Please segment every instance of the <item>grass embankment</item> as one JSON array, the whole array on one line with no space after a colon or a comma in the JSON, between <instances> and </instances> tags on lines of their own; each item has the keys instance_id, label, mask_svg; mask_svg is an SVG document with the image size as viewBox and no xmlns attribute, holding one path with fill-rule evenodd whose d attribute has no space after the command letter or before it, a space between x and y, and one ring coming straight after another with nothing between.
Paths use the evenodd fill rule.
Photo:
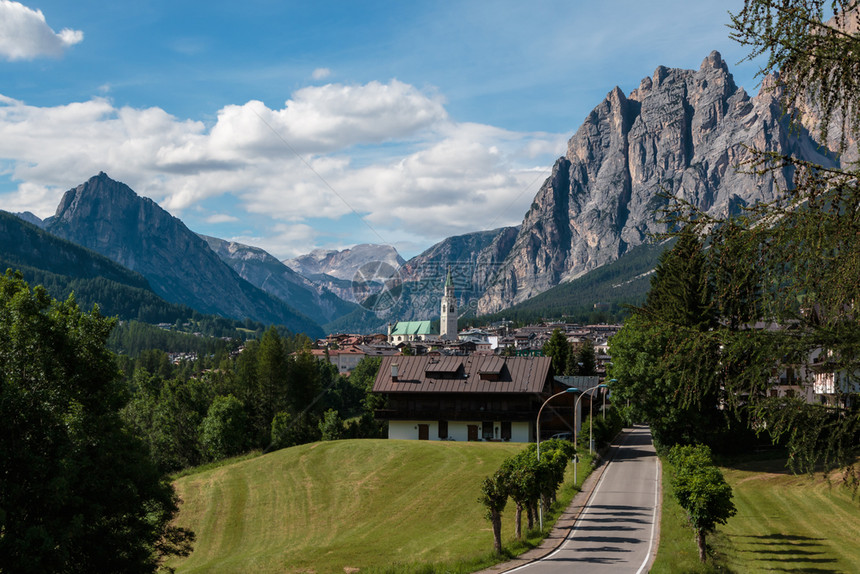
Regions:
<instances>
[{"instance_id":1,"label":"grass embankment","mask_svg":"<svg viewBox=\"0 0 860 574\"><path fill-rule=\"evenodd\" d=\"M194 551L187 559L170 562L180 572L289 572L342 573L350 570L411 572L454 571L468 572L491 564L492 534L482 506L477 502L482 479L496 470L502 461L525 446L521 444L368 440L348 440L303 445L179 478L174 482L182 502L178 524L193 529L197 536ZM513 546L513 504L508 505L503 518L504 539L513 552L525 550L529 543ZM571 499L575 491L569 485L559 493L560 505ZM583 480L587 463L580 462L579 480Z\"/></svg>"},{"instance_id":2,"label":"grass embankment","mask_svg":"<svg viewBox=\"0 0 860 574\"><path fill-rule=\"evenodd\" d=\"M737 514L708 539L713 551L712 562L705 566L699 564L692 531L686 526L684 513L672 496L667 473L664 473L664 490L659 553L652 572L656 573L717 572L751 573L785 571L831 573L860 572L860 501L852 498L850 491L841 485L841 479L832 473L830 483L821 474L795 476L786 470L784 461L761 461L735 465L731 468L721 468L733 491Z\"/></svg>"}]
</instances>

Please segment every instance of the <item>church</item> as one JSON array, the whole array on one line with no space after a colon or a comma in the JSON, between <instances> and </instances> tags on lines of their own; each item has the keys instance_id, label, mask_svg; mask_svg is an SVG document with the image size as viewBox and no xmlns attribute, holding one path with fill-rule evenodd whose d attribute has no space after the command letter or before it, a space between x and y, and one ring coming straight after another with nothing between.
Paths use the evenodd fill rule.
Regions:
<instances>
[{"instance_id":1,"label":"church","mask_svg":"<svg viewBox=\"0 0 860 574\"><path fill-rule=\"evenodd\" d=\"M389 324L388 329L388 342L393 345L407 342L420 341L437 338L448 341L458 340L458 327L457 302L454 291L454 284L450 268L448 268L441 305L440 322L440 333L435 333L431 326L431 321L400 321L393 325Z\"/></svg>"}]
</instances>

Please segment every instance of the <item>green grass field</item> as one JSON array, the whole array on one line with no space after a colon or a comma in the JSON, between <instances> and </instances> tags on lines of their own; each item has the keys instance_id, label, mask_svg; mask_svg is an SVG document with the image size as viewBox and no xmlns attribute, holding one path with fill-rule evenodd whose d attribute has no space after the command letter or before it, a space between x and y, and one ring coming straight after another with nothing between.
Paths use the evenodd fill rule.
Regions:
<instances>
[{"instance_id":1,"label":"green grass field","mask_svg":"<svg viewBox=\"0 0 860 574\"><path fill-rule=\"evenodd\" d=\"M821 474L793 476L784 467L784 461L765 461L744 464L722 469L727 480L732 487L738 513L708 539L714 553L712 564L704 567L699 566L692 531L683 524L683 512L671 496L669 484L664 480L663 512L659 553L652 572L733 572L737 573L782 572L848 573L860 571L860 499L852 499L851 492L842 486L838 474L831 475L829 483Z\"/></svg>"},{"instance_id":2,"label":"green grass field","mask_svg":"<svg viewBox=\"0 0 860 574\"><path fill-rule=\"evenodd\" d=\"M419 564L459 563L484 559L492 551L492 534L482 506L477 502L482 479L496 470L502 461L523 448L523 444L370 440L347 440L304 445L178 478L175 484L182 502L177 524L193 529L197 536L194 551L189 557L169 563L180 572L287 572L342 573L358 569L383 570L391 564L405 565L404 571L414 571ZM513 538L513 504L503 514L504 537L510 542Z\"/></svg>"}]
</instances>

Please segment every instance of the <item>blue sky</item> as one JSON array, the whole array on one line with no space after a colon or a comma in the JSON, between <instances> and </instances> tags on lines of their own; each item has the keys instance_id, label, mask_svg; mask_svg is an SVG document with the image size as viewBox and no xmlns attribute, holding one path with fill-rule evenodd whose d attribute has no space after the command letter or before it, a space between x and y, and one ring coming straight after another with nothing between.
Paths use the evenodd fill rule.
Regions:
<instances>
[{"instance_id":1,"label":"blue sky","mask_svg":"<svg viewBox=\"0 0 860 574\"><path fill-rule=\"evenodd\" d=\"M581 2L577 1L284 2L249 0L241 2L0 1L0 209L31 211L42 217L52 214L63 192L102 170L157 202L197 232L260 246L283 259L319 248L342 248L358 243L390 243L408 258L446 236L519 223L549 170L587 114L617 84L627 93L659 65L696 69L712 49L720 50L739 84L755 94L757 65L742 63L743 49L728 39L727 10L739 10L743 0L720 2L692 0Z\"/></svg>"}]
</instances>

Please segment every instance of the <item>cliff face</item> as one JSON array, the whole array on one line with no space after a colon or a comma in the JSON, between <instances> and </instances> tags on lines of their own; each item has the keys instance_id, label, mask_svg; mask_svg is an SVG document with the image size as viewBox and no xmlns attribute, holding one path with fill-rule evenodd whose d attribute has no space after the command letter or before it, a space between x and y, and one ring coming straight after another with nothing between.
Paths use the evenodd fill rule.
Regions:
<instances>
[{"instance_id":1,"label":"cliff face","mask_svg":"<svg viewBox=\"0 0 860 574\"><path fill-rule=\"evenodd\" d=\"M217 256L203 240L150 199L139 196L130 188L102 173L64 194L54 216L45 220L46 231L93 250L144 276L158 295L171 302L183 304L204 313L211 313L238 319L250 318L261 322L282 324L295 331L303 331L314 336L322 331L319 326L284 303L258 289L243 279Z\"/></svg>"},{"instance_id":2,"label":"cliff face","mask_svg":"<svg viewBox=\"0 0 860 574\"><path fill-rule=\"evenodd\" d=\"M666 204L661 191L677 196L713 215L734 212L743 206L773 199L791 181L788 173L761 176L739 172L735 167L751 157L747 147L788 153L831 166L834 161L822 155L807 131L792 134L769 82L764 83L760 94L753 98L736 86L720 53L712 52L696 71L660 67L627 97L616 86L590 114L569 142L566 155L558 159L524 219L515 243L492 283L478 303L478 314L494 312L525 300L561 282L573 279L620 257L631 248L647 241L649 234L664 231L659 209Z\"/></svg>"},{"instance_id":3,"label":"cliff face","mask_svg":"<svg viewBox=\"0 0 860 574\"><path fill-rule=\"evenodd\" d=\"M392 316L400 320L419 320L438 316L448 269L451 271L460 314L465 313L470 305L474 306L495 275L498 266L507 255L517 235L517 227L507 227L449 237L436 244L408 261L398 271L403 284L402 294Z\"/></svg>"}]
</instances>

